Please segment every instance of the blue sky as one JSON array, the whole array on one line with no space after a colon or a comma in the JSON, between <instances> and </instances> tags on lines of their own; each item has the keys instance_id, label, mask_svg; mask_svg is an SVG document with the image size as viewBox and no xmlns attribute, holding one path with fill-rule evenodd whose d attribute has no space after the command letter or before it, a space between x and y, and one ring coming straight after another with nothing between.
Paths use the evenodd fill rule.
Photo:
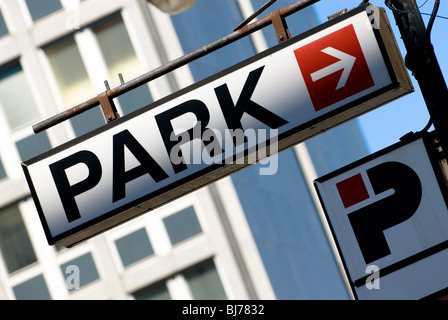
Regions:
<instances>
[{"instance_id":1,"label":"blue sky","mask_svg":"<svg viewBox=\"0 0 448 320\"><path fill-rule=\"evenodd\" d=\"M425 127L429 120L429 115L417 82L411 74L411 79L415 88L415 92L376 109L358 118L358 120L370 152L375 152L391 145L399 141L400 137L411 131L416 132L421 130ZM438 18L435 21L431 36L432 41L438 60L446 81L448 84L448 44L446 32L448 31L448 19ZM320 21L325 23L328 15L335 13L345 8L350 9L355 7L361 3L361 0L323 0L313 5ZM386 7L383 0L371 0L370 3L380 7L385 7L403 57L406 51L394 18L391 10ZM423 13L431 13L433 9L434 0L417 0L417 4L421 6L420 11ZM438 16L448 17L448 2L441 0ZM429 20L429 16L423 15L424 20L427 25Z\"/></svg>"}]
</instances>

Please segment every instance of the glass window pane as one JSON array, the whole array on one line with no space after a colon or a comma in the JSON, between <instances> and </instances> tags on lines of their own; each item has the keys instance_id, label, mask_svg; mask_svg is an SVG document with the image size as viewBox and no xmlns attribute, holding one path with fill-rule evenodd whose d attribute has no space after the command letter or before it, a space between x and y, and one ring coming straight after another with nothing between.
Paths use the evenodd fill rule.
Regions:
<instances>
[{"instance_id":1,"label":"glass window pane","mask_svg":"<svg viewBox=\"0 0 448 320\"><path fill-rule=\"evenodd\" d=\"M32 96L31 90L28 84L24 73L19 62L16 62L1 71L0 77L0 102L11 130L17 128L39 118L38 110L35 102Z\"/></svg>"},{"instance_id":2,"label":"glass window pane","mask_svg":"<svg viewBox=\"0 0 448 320\"><path fill-rule=\"evenodd\" d=\"M99 279L99 275L94 261L91 253L87 253L60 266L63 274L64 274L67 289L70 291L78 289L94 281Z\"/></svg>"},{"instance_id":3,"label":"glass window pane","mask_svg":"<svg viewBox=\"0 0 448 320\"><path fill-rule=\"evenodd\" d=\"M134 232L115 241L115 244L119 253L123 266L126 267L136 262L141 260L154 254L154 252L149 239L147 233L145 229L141 229Z\"/></svg>"},{"instance_id":4,"label":"glass window pane","mask_svg":"<svg viewBox=\"0 0 448 320\"><path fill-rule=\"evenodd\" d=\"M82 101L85 97L89 97L95 94L94 88L90 80L75 41L72 36L46 48L45 52L48 57L65 105L72 105Z\"/></svg>"},{"instance_id":5,"label":"glass window pane","mask_svg":"<svg viewBox=\"0 0 448 320\"><path fill-rule=\"evenodd\" d=\"M75 105L81 102L85 99L95 95L95 91L82 60L79 50L73 37L71 37L46 48L45 51L49 59L53 71L64 103L67 107ZM77 136L87 133L105 124L105 120L100 108L97 107L72 118L70 121Z\"/></svg>"},{"instance_id":6,"label":"glass window pane","mask_svg":"<svg viewBox=\"0 0 448 320\"><path fill-rule=\"evenodd\" d=\"M16 271L36 261L35 253L21 215L17 205L13 205L8 207L7 207L0 210L0 247L3 258L9 273Z\"/></svg>"},{"instance_id":7,"label":"glass window pane","mask_svg":"<svg viewBox=\"0 0 448 320\"><path fill-rule=\"evenodd\" d=\"M167 230L171 243L174 245L191 237L202 232L202 230L193 207L189 207L179 212L174 214L163 219L163 221Z\"/></svg>"},{"instance_id":8,"label":"glass window pane","mask_svg":"<svg viewBox=\"0 0 448 320\"><path fill-rule=\"evenodd\" d=\"M54 245L53 247L57 253L58 252L59 252L64 250L68 248L60 245Z\"/></svg>"},{"instance_id":9,"label":"glass window pane","mask_svg":"<svg viewBox=\"0 0 448 320\"><path fill-rule=\"evenodd\" d=\"M162 282L156 283L132 293L133 297L137 300L171 300L171 297L164 281Z\"/></svg>"},{"instance_id":10,"label":"glass window pane","mask_svg":"<svg viewBox=\"0 0 448 320\"><path fill-rule=\"evenodd\" d=\"M141 108L148 105L154 101L151 95L147 85L143 85L136 88L131 91L121 95L117 98L120 104L123 114L128 114Z\"/></svg>"},{"instance_id":11,"label":"glass window pane","mask_svg":"<svg viewBox=\"0 0 448 320\"><path fill-rule=\"evenodd\" d=\"M3 165L0 159L0 180L1 180L7 177L7 175Z\"/></svg>"},{"instance_id":12,"label":"glass window pane","mask_svg":"<svg viewBox=\"0 0 448 320\"><path fill-rule=\"evenodd\" d=\"M36 134L23 139L17 142L16 145L22 161L26 161L51 149L51 145L48 136L45 132L41 132L43 133Z\"/></svg>"},{"instance_id":13,"label":"glass window pane","mask_svg":"<svg viewBox=\"0 0 448 320\"><path fill-rule=\"evenodd\" d=\"M205 262L188 270L184 274L184 276L189 285L191 291L195 300L223 300L228 299L226 295L219 276L215 266L213 260L209 260Z\"/></svg>"},{"instance_id":14,"label":"glass window pane","mask_svg":"<svg viewBox=\"0 0 448 320\"><path fill-rule=\"evenodd\" d=\"M26 0L27 5L31 16L34 22L52 13L61 9L62 9L62 6L60 0Z\"/></svg>"},{"instance_id":15,"label":"glass window pane","mask_svg":"<svg viewBox=\"0 0 448 320\"><path fill-rule=\"evenodd\" d=\"M125 78L129 77L141 72L141 66L135 53L134 49L123 21L118 15L103 23L92 28L96 36L109 71L109 76L112 82L118 81L118 74L122 73Z\"/></svg>"},{"instance_id":16,"label":"glass window pane","mask_svg":"<svg viewBox=\"0 0 448 320\"><path fill-rule=\"evenodd\" d=\"M118 15L105 22L92 28L95 33L107 66L109 74L109 78L113 83L118 82L118 74L121 73L125 79L129 80L142 73L142 69L132 45L131 40L121 17ZM143 85L117 98L125 115L151 103L153 100L147 85Z\"/></svg>"},{"instance_id":17,"label":"glass window pane","mask_svg":"<svg viewBox=\"0 0 448 320\"><path fill-rule=\"evenodd\" d=\"M2 13L0 11L0 37L1 37L5 35L9 34L9 32L5 21Z\"/></svg>"},{"instance_id":18,"label":"glass window pane","mask_svg":"<svg viewBox=\"0 0 448 320\"><path fill-rule=\"evenodd\" d=\"M76 136L80 136L89 132L106 124L103 114L100 107L96 107L72 118L70 120Z\"/></svg>"},{"instance_id":19,"label":"glass window pane","mask_svg":"<svg viewBox=\"0 0 448 320\"><path fill-rule=\"evenodd\" d=\"M12 288L15 296L17 300L50 300L51 298L43 276L39 274L39 276L33 278Z\"/></svg>"}]
</instances>

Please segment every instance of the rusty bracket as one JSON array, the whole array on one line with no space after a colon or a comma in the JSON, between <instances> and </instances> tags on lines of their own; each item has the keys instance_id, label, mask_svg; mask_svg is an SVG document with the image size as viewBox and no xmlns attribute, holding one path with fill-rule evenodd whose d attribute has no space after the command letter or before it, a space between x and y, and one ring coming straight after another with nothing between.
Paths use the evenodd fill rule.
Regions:
<instances>
[{"instance_id":1,"label":"rusty bracket","mask_svg":"<svg viewBox=\"0 0 448 320\"><path fill-rule=\"evenodd\" d=\"M114 103L112 99L111 100L109 96L110 88L108 83L107 80L104 82L107 90L102 93L98 95L98 101L101 107L104 116L107 123L109 123L114 120L115 120L121 117L120 116Z\"/></svg>"},{"instance_id":2,"label":"rusty bracket","mask_svg":"<svg viewBox=\"0 0 448 320\"><path fill-rule=\"evenodd\" d=\"M291 36L285 19L280 10L278 10L271 13L270 16L273 26L275 30L277 39L279 43L281 43L291 38Z\"/></svg>"}]
</instances>

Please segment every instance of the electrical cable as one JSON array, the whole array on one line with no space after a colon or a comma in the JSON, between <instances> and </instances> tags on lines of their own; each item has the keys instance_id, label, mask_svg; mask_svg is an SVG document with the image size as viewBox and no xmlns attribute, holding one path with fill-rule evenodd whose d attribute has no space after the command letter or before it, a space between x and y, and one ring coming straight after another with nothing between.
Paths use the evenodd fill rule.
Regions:
<instances>
[{"instance_id":1,"label":"electrical cable","mask_svg":"<svg viewBox=\"0 0 448 320\"><path fill-rule=\"evenodd\" d=\"M403 10L398 9L393 6L390 1L391 0L386 0L385 3L388 8L394 11L399 12L408 13L425 15L429 16L433 16L433 13L428 13L414 12ZM433 17L436 18L438 18L448 20L448 17L443 16L439 15L437 15ZM425 1L424 5L426 3Z\"/></svg>"},{"instance_id":2,"label":"electrical cable","mask_svg":"<svg viewBox=\"0 0 448 320\"><path fill-rule=\"evenodd\" d=\"M248 23L254 19L263 12L269 7L277 1L278 0L270 0L259 9L252 14L252 15L247 18L241 23L236 27L235 26L234 31L236 31L247 25Z\"/></svg>"},{"instance_id":3,"label":"electrical cable","mask_svg":"<svg viewBox=\"0 0 448 320\"><path fill-rule=\"evenodd\" d=\"M423 4L418 7L421 8L425 5L426 5L426 3L430 0L426 0Z\"/></svg>"}]
</instances>

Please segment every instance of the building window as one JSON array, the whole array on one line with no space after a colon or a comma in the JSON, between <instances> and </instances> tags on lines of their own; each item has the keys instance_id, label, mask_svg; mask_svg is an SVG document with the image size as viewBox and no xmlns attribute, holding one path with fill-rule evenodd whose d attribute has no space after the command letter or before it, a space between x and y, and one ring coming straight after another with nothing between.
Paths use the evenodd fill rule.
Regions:
<instances>
[{"instance_id":1,"label":"building window","mask_svg":"<svg viewBox=\"0 0 448 320\"><path fill-rule=\"evenodd\" d=\"M0 10L0 37L2 37L10 33L8 29L2 13Z\"/></svg>"},{"instance_id":2,"label":"building window","mask_svg":"<svg viewBox=\"0 0 448 320\"><path fill-rule=\"evenodd\" d=\"M19 61L15 61L3 67L0 73L0 105L8 125L12 140L16 140L16 146L23 162L52 148L48 137L46 133L23 137L22 129L36 121L40 118L39 111L29 86L24 72ZM2 170L0 170L0 179L2 176Z\"/></svg>"},{"instance_id":3,"label":"building window","mask_svg":"<svg viewBox=\"0 0 448 320\"><path fill-rule=\"evenodd\" d=\"M0 159L0 180L1 180L7 177L7 175L3 165Z\"/></svg>"},{"instance_id":4,"label":"building window","mask_svg":"<svg viewBox=\"0 0 448 320\"><path fill-rule=\"evenodd\" d=\"M51 149L51 144L47 134L44 132L40 132L42 133L32 135L20 140L16 142L16 146L19 153L22 161L26 161Z\"/></svg>"},{"instance_id":5,"label":"building window","mask_svg":"<svg viewBox=\"0 0 448 320\"><path fill-rule=\"evenodd\" d=\"M26 3L31 16L33 21L36 21L51 14L52 13L62 9L62 5L60 0L26 0Z\"/></svg>"},{"instance_id":6,"label":"building window","mask_svg":"<svg viewBox=\"0 0 448 320\"><path fill-rule=\"evenodd\" d=\"M86 285L99 279L100 278L91 253L87 253L66 263L61 266L61 270L64 275L68 290L71 291L78 289ZM79 279L75 278L79 275Z\"/></svg>"},{"instance_id":7,"label":"building window","mask_svg":"<svg viewBox=\"0 0 448 320\"><path fill-rule=\"evenodd\" d=\"M209 259L164 280L150 285L131 294L136 300L168 300L175 296L175 299L215 300L226 300L227 296L221 282L220 277L214 263L213 259Z\"/></svg>"},{"instance_id":8,"label":"building window","mask_svg":"<svg viewBox=\"0 0 448 320\"><path fill-rule=\"evenodd\" d=\"M16 271L37 261L35 253L25 226L22 217L21 213L17 205L12 205L0 210L0 247L3 259L5 263L8 272L11 273Z\"/></svg>"},{"instance_id":9,"label":"building window","mask_svg":"<svg viewBox=\"0 0 448 320\"><path fill-rule=\"evenodd\" d=\"M19 61L16 61L2 68L0 75L0 102L10 129L11 130L17 129L26 124L33 122L39 118L39 113L26 78Z\"/></svg>"},{"instance_id":10,"label":"building window","mask_svg":"<svg viewBox=\"0 0 448 320\"><path fill-rule=\"evenodd\" d=\"M95 89L90 79L74 37L69 37L50 46L45 48L45 52L48 58L54 74L64 105L71 106L81 102L82 99L90 97L95 94ZM100 108L95 108L74 117L70 120L76 135L80 136L104 124L105 123Z\"/></svg>"},{"instance_id":11,"label":"building window","mask_svg":"<svg viewBox=\"0 0 448 320\"><path fill-rule=\"evenodd\" d=\"M121 238L116 240L115 244L119 253L123 266L126 267L134 263L153 255L154 252L147 234L146 230L143 228L141 229Z\"/></svg>"},{"instance_id":12,"label":"building window","mask_svg":"<svg viewBox=\"0 0 448 320\"><path fill-rule=\"evenodd\" d=\"M228 299L226 295L219 276L216 268L214 264L213 260L208 260L184 272L184 276L189 286L191 292L195 300L223 300Z\"/></svg>"},{"instance_id":13,"label":"building window","mask_svg":"<svg viewBox=\"0 0 448 320\"><path fill-rule=\"evenodd\" d=\"M141 72L141 67L134 50L129 36L123 21L119 15L115 15L107 20L107 21L92 27L93 32L95 34L104 57L105 62L108 68L109 75L109 79L118 81L118 74L121 73L125 76L131 76Z\"/></svg>"},{"instance_id":14,"label":"building window","mask_svg":"<svg viewBox=\"0 0 448 320\"><path fill-rule=\"evenodd\" d=\"M137 300L171 300L171 296L165 283L165 281L160 281L162 282L159 282L141 289L131 294Z\"/></svg>"},{"instance_id":15,"label":"building window","mask_svg":"<svg viewBox=\"0 0 448 320\"><path fill-rule=\"evenodd\" d=\"M117 98L121 107L122 114L125 115L137 110L153 102L153 99L147 85L143 85L135 88L131 91L121 95Z\"/></svg>"},{"instance_id":16,"label":"building window","mask_svg":"<svg viewBox=\"0 0 448 320\"><path fill-rule=\"evenodd\" d=\"M164 223L170 239L172 245L174 245L185 240L194 236L202 232L202 229L199 222L195 211L192 206L181 211L167 217L163 219Z\"/></svg>"},{"instance_id":17,"label":"building window","mask_svg":"<svg viewBox=\"0 0 448 320\"><path fill-rule=\"evenodd\" d=\"M15 296L17 300L50 300L51 298L50 294L46 285L44 277L40 275L33 278L18 285L13 287L13 291Z\"/></svg>"},{"instance_id":18,"label":"building window","mask_svg":"<svg viewBox=\"0 0 448 320\"><path fill-rule=\"evenodd\" d=\"M93 26L92 29L95 34L108 70L108 76L112 83L118 85L118 74L121 73L125 79L129 80L142 73L142 68L133 47L132 43L121 16L116 15L101 24ZM143 85L117 98L123 114L127 114L151 103L153 99L150 93L148 85Z\"/></svg>"},{"instance_id":19,"label":"building window","mask_svg":"<svg viewBox=\"0 0 448 320\"><path fill-rule=\"evenodd\" d=\"M77 103L84 97L95 94L94 88L89 78L79 50L76 44L75 39L71 36L52 45L45 48L45 52L48 57L62 97L63 103L67 105L71 105Z\"/></svg>"}]
</instances>

